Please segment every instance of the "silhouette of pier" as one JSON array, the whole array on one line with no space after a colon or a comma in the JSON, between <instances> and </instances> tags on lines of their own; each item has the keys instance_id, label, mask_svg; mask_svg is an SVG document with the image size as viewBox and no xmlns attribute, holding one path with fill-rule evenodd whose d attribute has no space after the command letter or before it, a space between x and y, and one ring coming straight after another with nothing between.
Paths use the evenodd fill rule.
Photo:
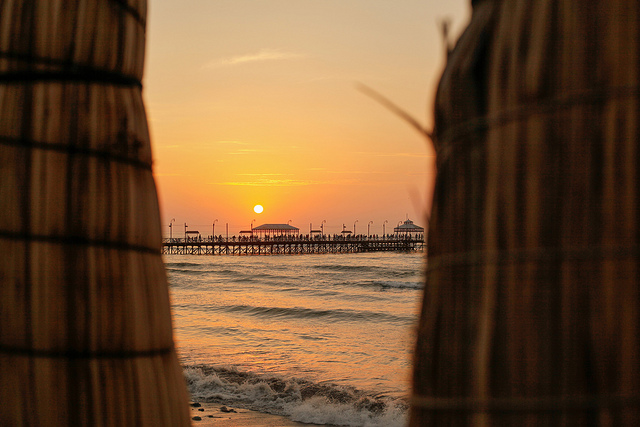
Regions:
<instances>
[{"instance_id":1,"label":"silhouette of pier","mask_svg":"<svg viewBox=\"0 0 640 427\"><path fill-rule=\"evenodd\" d=\"M301 236L294 235L270 237L244 236L228 238L207 236L207 238L195 237L163 239L162 254L191 255L284 255L307 254L333 254L386 251L405 252L424 251L425 244L423 235L351 236Z\"/></svg>"}]
</instances>

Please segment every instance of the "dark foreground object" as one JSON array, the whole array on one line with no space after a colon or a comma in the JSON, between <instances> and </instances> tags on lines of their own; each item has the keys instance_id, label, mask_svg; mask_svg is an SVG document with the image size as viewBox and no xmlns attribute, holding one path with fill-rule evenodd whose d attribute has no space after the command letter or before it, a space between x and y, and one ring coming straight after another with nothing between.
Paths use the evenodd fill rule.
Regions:
<instances>
[{"instance_id":1,"label":"dark foreground object","mask_svg":"<svg viewBox=\"0 0 640 427\"><path fill-rule=\"evenodd\" d=\"M484 1L474 2L473 19L450 57L437 94L435 141L438 151L438 178L429 237L428 271L416 349L411 426L457 426L468 425L523 426L640 425L640 277L639 273L640 91L640 4L634 0L611 0L586 3L576 0L538 1Z\"/></svg>"}]
</instances>

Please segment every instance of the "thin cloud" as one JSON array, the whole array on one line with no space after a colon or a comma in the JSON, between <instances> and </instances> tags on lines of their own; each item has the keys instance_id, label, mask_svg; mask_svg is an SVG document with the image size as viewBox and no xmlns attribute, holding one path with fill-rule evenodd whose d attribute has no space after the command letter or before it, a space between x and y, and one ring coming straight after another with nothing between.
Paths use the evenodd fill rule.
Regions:
<instances>
[{"instance_id":1,"label":"thin cloud","mask_svg":"<svg viewBox=\"0 0 640 427\"><path fill-rule=\"evenodd\" d=\"M331 174L354 175L387 175L392 174L395 172L379 171L370 171L348 170L328 170L325 172Z\"/></svg>"},{"instance_id":2,"label":"thin cloud","mask_svg":"<svg viewBox=\"0 0 640 427\"><path fill-rule=\"evenodd\" d=\"M263 49L256 53L255 53L224 58L213 61L204 66L204 68L216 68L239 65L254 62L259 62L300 58L305 56L305 55L273 49Z\"/></svg>"},{"instance_id":3,"label":"thin cloud","mask_svg":"<svg viewBox=\"0 0 640 427\"><path fill-rule=\"evenodd\" d=\"M251 149L247 148L249 149L239 149L236 151L232 152L228 152L227 154L232 155L243 155L255 153L265 153L269 152L269 150L263 149Z\"/></svg>"},{"instance_id":4,"label":"thin cloud","mask_svg":"<svg viewBox=\"0 0 640 427\"><path fill-rule=\"evenodd\" d=\"M316 184L318 182L287 179L270 179L266 178L253 181L224 182L215 184L219 185L232 186L295 186L306 186Z\"/></svg>"},{"instance_id":5,"label":"thin cloud","mask_svg":"<svg viewBox=\"0 0 640 427\"><path fill-rule=\"evenodd\" d=\"M239 176L290 176L294 174L271 173L240 173L236 175Z\"/></svg>"},{"instance_id":6,"label":"thin cloud","mask_svg":"<svg viewBox=\"0 0 640 427\"><path fill-rule=\"evenodd\" d=\"M398 157L419 158L430 158L435 156L425 153L419 153L397 152L358 152L354 154L361 155L367 155L379 157Z\"/></svg>"},{"instance_id":7,"label":"thin cloud","mask_svg":"<svg viewBox=\"0 0 640 427\"><path fill-rule=\"evenodd\" d=\"M379 181L366 180L351 178L346 178L320 181L316 180L275 179L271 178L265 178L256 180L244 181L212 182L211 185L230 186L261 187L270 187L274 186L279 187L292 187L311 186L324 185L357 186L363 187L374 186L381 186ZM395 181L385 181L385 185L401 185L405 183L404 181Z\"/></svg>"},{"instance_id":8,"label":"thin cloud","mask_svg":"<svg viewBox=\"0 0 640 427\"><path fill-rule=\"evenodd\" d=\"M243 145L248 145L248 143L247 142L232 140L219 140L221 141L216 141L216 143L221 144L226 144Z\"/></svg>"},{"instance_id":9,"label":"thin cloud","mask_svg":"<svg viewBox=\"0 0 640 427\"><path fill-rule=\"evenodd\" d=\"M431 158L436 156L425 153L379 153L381 154L377 154L377 156L382 157L401 157L420 158Z\"/></svg>"}]
</instances>

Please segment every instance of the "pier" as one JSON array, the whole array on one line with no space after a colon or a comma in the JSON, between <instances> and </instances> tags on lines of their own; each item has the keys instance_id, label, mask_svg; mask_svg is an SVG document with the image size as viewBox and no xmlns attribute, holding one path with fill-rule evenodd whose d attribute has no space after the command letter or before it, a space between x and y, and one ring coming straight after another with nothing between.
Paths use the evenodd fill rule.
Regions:
<instances>
[{"instance_id":1,"label":"pier","mask_svg":"<svg viewBox=\"0 0 640 427\"><path fill-rule=\"evenodd\" d=\"M169 255L282 255L309 254L330 254L387 251L406 252L423 251L425 246L424 237L411 235L365 236L293 236L261 237L253 236L247 237L243 236L230 238L212 237L203 238L195 237L163 239L162 253Z\"/></svg>"}]
</instances>

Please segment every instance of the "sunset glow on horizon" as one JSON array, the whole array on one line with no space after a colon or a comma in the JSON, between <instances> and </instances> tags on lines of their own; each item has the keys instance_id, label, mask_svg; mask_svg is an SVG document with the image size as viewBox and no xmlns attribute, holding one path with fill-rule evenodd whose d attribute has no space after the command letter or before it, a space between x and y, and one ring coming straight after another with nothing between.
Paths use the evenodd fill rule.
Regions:
<instances>
[{"instance_id":1,"label":"sunset glow on horizon","mask_svg":"<svg viewBox=\"0 0 640 427\"><path fill-rule=\"evenodd\" d=\"M372 232L381 233L385 220L391 226L408 216L424 226L429 205L429 192L434 180L434 156L421 134L356 88L363 83L384 95L431 129L433 96L446 57L438 22L449 18L456 36L466 24L470 10L467 0L440 3L434 0L394 2L387 0L304 0L292 2L288 0L195 0L187 3L164 0L153 0L149 6L144 93L154 153L154 173L160 198L164 234L169 232L167 218L208 229L215 218L232 233L262 223L291 223L303 231L324 221L327 233L338 233L344 223L373 221ZM261 213L246 209L259 201L270 208Z\"/></svg>"}]
</instances>

